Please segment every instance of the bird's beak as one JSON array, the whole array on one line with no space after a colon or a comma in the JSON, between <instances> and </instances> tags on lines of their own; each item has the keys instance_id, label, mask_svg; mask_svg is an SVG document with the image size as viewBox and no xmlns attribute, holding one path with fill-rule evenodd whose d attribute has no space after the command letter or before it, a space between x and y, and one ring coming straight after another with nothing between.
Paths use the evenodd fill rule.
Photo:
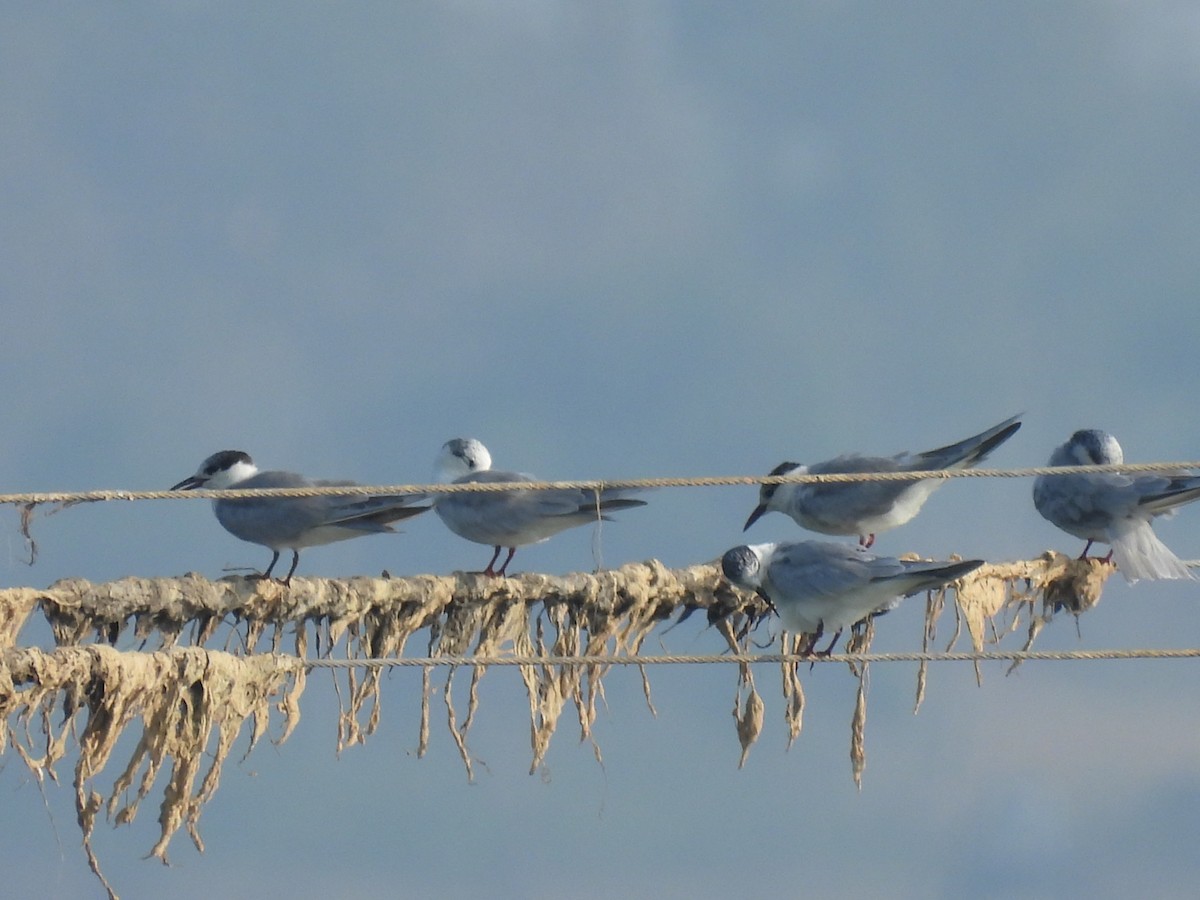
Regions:
<instances>
[{"instance_id":1,"label":"bird's beak","mask_svg":"<svg viewBox=\"0 0 1200 900\"><path fill-rule=\"evenodd\" d=\"M767 507L765 503L760 503L753 511L748 518L744 526L743 531L748 530L761 516L767 512Z\"/></svg>"},{"instance_id":2,"label":"bird's beak","mask_svg":"<svg viewBox=\"0 0 1200 900\"><path fill-rule=\"evenodd\" d=\"M199 488L204 484L204 480L195 475L192 475L171 487L170 490L189 490Z\"/></svg>"}]
</instances>

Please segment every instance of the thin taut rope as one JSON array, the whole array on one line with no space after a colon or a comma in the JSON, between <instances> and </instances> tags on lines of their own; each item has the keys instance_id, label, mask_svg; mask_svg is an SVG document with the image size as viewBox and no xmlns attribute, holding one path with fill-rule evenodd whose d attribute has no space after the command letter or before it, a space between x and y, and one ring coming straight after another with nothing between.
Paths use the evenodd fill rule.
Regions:
<instances>
[{"instance_id":1,"label":"thin taut rope","mask_svg":"<svg viewBox=\"0 0 1200 900\"><path fill-rule=\"evenodd\" d=\"M1108 649L1053 651L1010 651L884 652L844 653L816 656L797 654L729 654L673 655L659 654L642 657L634 655L528 656L454 656L341 659L304 659L297 657L280 657L306 669L391 668L530 666L631 666L697 664L765 664L798 663L941 662L1171 659L1200 658L1200 648L1168 648L1164 649Z\"/></svg>"},{"instance_id":2,"label":"thin taut rope","mask_svg":"<svg viewBox=\"0 0 1200 900\"><path fill-rule=\"evenodd\" d=\"M840 483L965 478L1016 478L1104 473L1142 473L1155 472L1178 474L1183 470L1200 468L1200 461L1022 468L1014 469L949 469L891 472L675 477L608 480L584 480L378 485L331 485L284 488L165 490L142 491L114 489L71 492L33 492L0 494L0 504L80 503L84 502L285 497L348 496L490 492L517 490L552 490L567 489L597 492L609 489L629 490L667 488L782 484L789 483Z\"/></svg>"}]
</instances>

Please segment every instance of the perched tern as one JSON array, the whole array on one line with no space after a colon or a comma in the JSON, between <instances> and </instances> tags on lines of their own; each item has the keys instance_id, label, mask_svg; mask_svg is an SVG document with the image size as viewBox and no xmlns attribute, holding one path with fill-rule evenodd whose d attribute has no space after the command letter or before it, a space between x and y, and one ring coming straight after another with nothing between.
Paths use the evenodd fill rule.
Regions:
<instances>
[{"instance_id":1,"label":"perched tern","mask_svg":"<svg viewBox=\"0 0 1200 900\"><path fill-rule=\"evenodd\" d=\"M1108 543L1112 549L1104 559L1113 562L1130 583L1142 579L1193 579L1186 565L1156 536L1150 523L1155 516L1172 516L1178 507L1200 498L1200 477L1164 474L1079 473L1036 477L1033 487L1034 504L1043 517L1067 533L1087 541L1081 559L1085 559L1093 542ZM1055 449L1048 462L1049 466L1111 465L1124 463L1123 452L1115 437L1101 430L1077 430L1068 441Z\"/></svg>"},{"instance_id":2,"label":"perched tern","mask_svg":"<svg viewBox=\"0 0 1200 900\"><path fill-rule=\"evenodd\" d=\"M489 576L503 576L519 546L543 541L565 529L602 519L608 520L608 512L646 505L644 501L626 497L628 490L602 489L598 498L594 491L569 489L547 490L516 490L509 491L444 493L434 497L433 508L450 530L467 540L493 546L494 552L483 574ZM479 440L455 438L443 445L436 462L435 479L443 483L478 483L533 482L539 480L525 473L492 470L490 453ZM508 548L507 557L498 569L494 567L503 548Z\"/></svg>"},{"instance_id":3,"label":"perched tern","mask_svg":"<svg viewBox=\"0 0 1200 900\"><path fill-rule=\"evenodd\" d=\"M395 532L390 523L418 515L431 507L410 505L426 498L422 495L373 496L329 496L217 499L213 501L214 512L221 525L232 534L245 541L265 546L273 551L272 559L262 578L269 579L282 549L293 551L292 565L282 583L288 584L298 564L300 549L372 534ZM195 474L174 485L171 490L211 489L294 488L317 486L354 486L352 481L309 480L298 474L281 471L259 471L247 453L227 449L205 459Z\"/></svg>"},{"instance_id":4,"label":"perched tern","mask_svg":"<svg viewBox=\"0 0 1200 900\"><path fill-rule=\"evenodd\" d=\"M917 514L932 492L942 484L944 479L925 479L912 481L875 481L828 483L770 484L760 487L759 503L745 523L745 531L767 512L776 511L787 514L804 528L826 534L839 535L858 535L861 546L871 548L877 534L908 522ZM848 454L807 466L786 461L770 471L769 475L898 472L969 468L980 462L1021 427L1018 415L985 431L954 444L915 454L904 452L891 457L876 457Z\"/></svg>"},{"instance_id":5,"label":"perched tern","mask_svg":"<svg viewBox=\"0 0 1200 900\"><path fill-rule=\"evenodd\" d=\"M909 561L872 555L863 548L843 543L809 540L803 541L738 546L726 552L721 561L723 574L731 583L755 591L769 603L789 631L810 636L809 653L823 634L833 630L835 636L823 655L830 653L844 629L895 606L906 596L944 586L983 565L983 560L948 562Z\"/></svg>"}]
</instances>

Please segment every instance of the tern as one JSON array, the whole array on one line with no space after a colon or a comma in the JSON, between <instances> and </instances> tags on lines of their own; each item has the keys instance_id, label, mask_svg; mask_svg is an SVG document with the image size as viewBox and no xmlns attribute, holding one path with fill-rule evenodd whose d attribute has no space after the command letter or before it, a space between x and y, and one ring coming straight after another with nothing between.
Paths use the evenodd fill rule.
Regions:
<instances>
[{"instance_id":1,"label":"tern","mask_svg":"<svg viewBox=\"0 0 1200 900\"><path fill-rule=\"evenodd\" d=\"M1113 561L1129 583L1142 579L1190 579L1194 577L1184 563L1155 535L1151 523L1155 517L1173 515L1179 507L1200 498L1200 477L1168 474L1144 474L1094 473L1038 476L1033 485L1034 504L1043 517L1062 530L1087 542L1079 559L1085 559L1094 541L1111 545L1105 561ZM1077 430L1068 441L1056 448L1049 459L1048 466L1111 465L1124 463L1124 454L1115 436L1099 429Z\"/></svg>"},{"instance_id":2,"label":"tern","mask_svg":"<svg viewBox=\"0 0 1200 900\"><path fill-rule=\"evenodd\" d=\"M745 531L767 512L776 511L785 513L806 529L832 535L858 535L861 546L871 548L877 534L908 522L916 515L934 490L941 486L945 479L925 479L826 483L765 484L760 488L759 503L745 523ZM877 457L848 454L807 466L794 462L784 462L771 471L769 475L906 472L969 468L979 463L1021 427L1018 415L985 431L951 445L915 454L906 452L890 457Z\"/></svg>"},{"instance_id":3,"label":"tern","mask_svg":"<svg viewBox=\"0 0 1200 900\"><path fill-rule=\"evenodd\" d=\"M909 561L873 555L861 547L843 543L811 540L738 546L726 552L720 562L726 579L741 587L753 590L766 600L789 631L810 636L809 653L824 633L835 632L829 647L818 655L829 655L844 629L895 607L905 597L923 591L939 588L983 566L984 560L945 562Z\"/></svg>"},{"instance_id":4,"label":"tern","mask_svg":"<svg viewBox=\"0 0 1200 900\"><path fill-rule=\"evenodd\" d=\"M395 532L390 523L421 514L431 507L411 505L426 499L422 494L400 495L277 497L214 499L213 510L220 524L233 535L247 542L263 545L272 550L273 556L262 578L269 579L283 549L290 549L293 554L291 566L282 582L288 585L298 565L300 549L372 534ZM355 486L353 481L310 480L298 474L284 471L259 471L248 454L234 450L225 450L207 457L194 474L174 485L171 490L213 489L296 488L319 486Z\"/></svg>"},{"instance_id":5,"label":"tern","mask_svg":"<svg viewBox=\"0 0 1200 900\"><path fill-rule=\"evenodd\" d=\"M645 505L645 501L627 497L628 491L608 488L598 491L574 489L455 492L438 494L433 501L434 510L451 531L470 541L492 546L495 550L483 574L487 576L503 576L518 547L544 541L564 529L610 518L607 513ZM457 484L474 483L533 482L539 480L526 473L493 470L490 452L479 440L456 437L443 445L437 459L435 479L440 482ZM509 549L504 562L496 569L495 564L503 548Z\"/></svg>"}]
</instances>

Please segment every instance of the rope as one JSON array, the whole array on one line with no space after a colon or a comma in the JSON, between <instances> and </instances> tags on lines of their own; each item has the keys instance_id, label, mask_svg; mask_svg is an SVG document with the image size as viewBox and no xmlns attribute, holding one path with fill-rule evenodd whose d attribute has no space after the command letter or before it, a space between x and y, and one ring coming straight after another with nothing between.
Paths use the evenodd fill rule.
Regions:
<instances>
[{"instance_id":1,"label":"rope","mask_svg":"<svg viewBox=\"0 0 1200 900\"><path fill-rule=\"evenodd\" d=\"M646 490L660 488L819 483L817 484L963 478L1016 478L1106 473L1145 473L1156 472L1178 475L1182 469L1200 469L1200 461L1133 464L1031 467L1014 469L952 469L880 472L642 478L638 479L377 485L316 485L287 488L248 488L137 491L129 490L99 490L72 492L33 492L0 494L0 504L33 504L155 500L262 498L269 497L368 496L412 494L479 493L519 490L581 490L595 492L606 490Z\"/></svg>"},{"instance_id":2,"label":"rope","mask_svg":"<svg viewBox=\"0 0 1200 900\"><path fill-rule=\"evenodd\" d=\"M822 656L785 654L654 655L643 657L633 655L547 656L459 656L305 660L288 656L305 669L327 669L415 667L421 668L442 666L459 667L528 666L635 666L689 664L738 664L910 662L1048 661L1200 658L1200 648L1165 649L1112 649L1053 651L909 652L841 653Z\"/></svg>"}]
</instances>

